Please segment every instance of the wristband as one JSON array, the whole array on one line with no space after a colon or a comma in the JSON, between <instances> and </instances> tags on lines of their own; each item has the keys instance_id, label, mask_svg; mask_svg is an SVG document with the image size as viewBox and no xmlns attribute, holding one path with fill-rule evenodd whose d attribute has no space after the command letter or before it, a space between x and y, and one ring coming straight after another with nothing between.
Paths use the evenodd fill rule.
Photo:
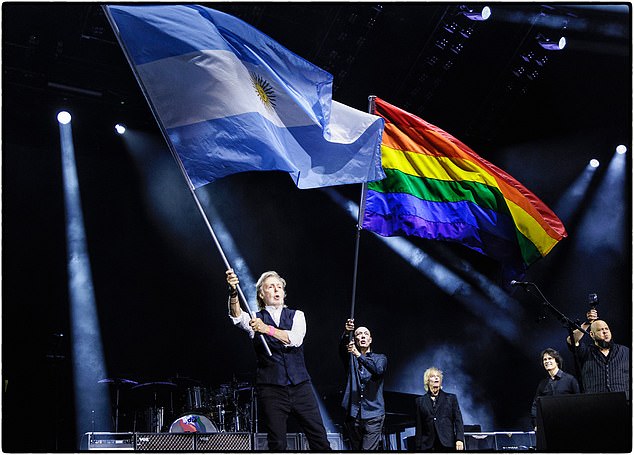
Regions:
<instances>
[{"instance_id":1,"label":"wristband","mask_svg":"<svg viewBox=\"0 0 634 455\"><path fill-rule=\"evenodd\" d=\"M270 336L274 336L275 332L275 327L271 325L270 327L269 325L268 334Z\"/></svg>"}]
</instances>

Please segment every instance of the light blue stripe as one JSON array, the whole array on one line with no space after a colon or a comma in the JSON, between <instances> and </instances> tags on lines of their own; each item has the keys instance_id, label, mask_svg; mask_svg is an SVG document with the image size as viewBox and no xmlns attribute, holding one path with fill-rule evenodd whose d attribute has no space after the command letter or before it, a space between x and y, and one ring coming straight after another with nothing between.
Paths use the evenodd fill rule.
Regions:
<instances>
[{"instance_id":1,"label":"light blue stripe","mask_svg":"<svg viewBox=\"0 0 634 455\"><path fill-rule=\"evenodd\" d=\"M256 113L242 115L212 120L167 130L171 141L183 164L192 183L196 188L222 177L239 172L269 170L289 172L299 188L310 188L341 184L344 179L348 184L383 178L379 152L381 128L370 128L351 144L332 143L324 140L322 131L317 125L304 127L284 128L277 127Z\"/></svg>"},{"instance_id":2,"label":"light blue stripe","mask_svg":"<svg viewBox=\"0 0 634 455\"><path fill-rule=\"evenodd\" d=\"M139 65L153 61L189 53L203 49L233 51L219 33L213 22L206 18L192 5L177 5L129 6L111 5L107 7L113 18L134 64ZM218 17L227 15L215 11Z\"/></svg>"},{"instance_id":3,"label":"light blue stripe","mask_svg":"<svg viewBox=\"0 0 634 455\"><path fill-rule=\"evenodd\" d=\"M137 66L164 59L205 50L223 50L231 52L248 66L275 86L281 95L292 100L324 127L329 123L333 76L293 53L253 27L230 15L197 5L147 5L124 6L117 5L108 7L130 59Z\"/></svg>"},{"instance_id":4,"label":"light blue stripe","mask_svg":"<svg viewBox=\"0 0 634 455\"><path fill-rule=\"evenodd\" d=\"M254 170L278 170L290 173L299 189L371 181L385 177L380 162L380 144L383 127L382 118L332 102L332 76L286 49L246 23L229 15L196 5L143 5L127 6L116 5L107 7L126 51L136 69L150 102L195 188L232 173ZM271 102L265 105L272 111L263 111L264 98ZM270 90L270 96L262 90L256 94L256 88ZM240 89L250 96L239 97ZM327 141L332 136L340 142ZM249 82L253 76L258 82Z\"/></svg>"}]
</instances>

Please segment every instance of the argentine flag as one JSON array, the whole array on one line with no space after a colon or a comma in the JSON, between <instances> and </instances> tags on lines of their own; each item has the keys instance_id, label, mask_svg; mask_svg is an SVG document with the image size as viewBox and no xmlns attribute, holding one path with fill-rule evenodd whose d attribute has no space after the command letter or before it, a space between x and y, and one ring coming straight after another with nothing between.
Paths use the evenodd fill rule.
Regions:
<instances>
[{"instance_id":1,"label":"argentine flag","mask_svg":"<svg viewBox=\"0 0 634 455\"><path fill-rule=\"evenodd\" d=\"M311 188L372 181L384 178L380 150L384 119L352 108L332 100L332 75L301 58L246 23L227 14L197 5L166 5L105 6L108 17L151 106L173 149L178 154L193 189L233 173L260 170L276 170L289 172L298 188Z\"/></svg>"}]
</instances>

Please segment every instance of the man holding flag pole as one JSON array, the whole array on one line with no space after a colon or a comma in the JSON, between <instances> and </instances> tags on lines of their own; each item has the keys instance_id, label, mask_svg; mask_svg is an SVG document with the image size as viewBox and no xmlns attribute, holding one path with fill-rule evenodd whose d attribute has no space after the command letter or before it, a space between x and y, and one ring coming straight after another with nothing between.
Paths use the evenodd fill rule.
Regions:
<instances>
[{"instance_id":1,"label":"man holding flag pole","mask_svg":"<svg viewBox=\"0 0 634 455\"><path fill-rule=\"evenodd\" d=\"M303 349L303 343L306 332L306 322L304 314L301 310L290 309L284 304L286 293L286 281L274 271L264 272L256 283L256 292L259 311L254 319L242 311L239 304L237 288L239 280L233 270L229 268L226 272L226 279L230 288L229 311L233 323L245 331L253 338L258 333L266 336L272 355L266 353L261 342L254 338L254 344L257 360L257 370L256 379L259 407L264 418L264 425L267 433L268 449L274 451L286 451L287 418L291 415L296 417L308 440L310 451L327 451L331 450L310 377L305 365Z\"/></svg>"},{"instance_id":2,"label":"man holding flag pole","mask_svg":"<svg viewBox=\"0 0 634 455\"><path fill-rule=\"evenodd\" d=\"M230 311L236 322L258 339L254 341L258 358L258 383L262 385L259 396L267 422L269 450L280 451L286 448L286 418L291 412L299 417L312 450L331 450L304 362L302 346L305 330L303 312L284 307L284 280L274 272L266 272L257 283L260 313L255 315L242 311L239 302L249 306L196 193L198 188L217 179L238 172L272 170L288 172L299 189L368 182L384 177L380 156L383 121L380 117L362 112L332 100L332 75L301 58L241 20L219 11L192 4L128 5L113 4L103 8L186 182L227 269L227 281L231 288ZM280 361L291 359L290 366Z\"/></svg>"}]
</instances>

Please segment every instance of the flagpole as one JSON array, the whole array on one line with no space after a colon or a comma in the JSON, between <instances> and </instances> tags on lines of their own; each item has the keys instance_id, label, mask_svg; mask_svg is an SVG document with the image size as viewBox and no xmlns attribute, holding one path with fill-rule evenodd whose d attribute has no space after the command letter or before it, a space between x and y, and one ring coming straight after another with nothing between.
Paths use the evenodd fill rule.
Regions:
<instances>
[{"instance_id":1,"label":"flagpole","mask_svg":"<svg viewBox=\"0 0 634 455\"><path fill-rule=\"evenodd\" d=\"M185 169L183 164L173 146L158 116L150 98L137 72L136 67L131 60L124 42L120 38L119 30L106 5L102 7L120 45L137 81L164 138L172 155L176 162L188 186L189 190L214 242L215 245L227 269L232 268L229 262L209 220L199 200L194 187ZM246 297L238 284L236 287L241 301L252 320L256 317L255 313L250 309ZM260 333L260 338L268 355L271 356L272 354L263 334Z\"/></svg>"},{"instance_id":2,"label":"flagpole","mask_svg":"<svg viewBox=\"0 0 634 455\"><path fill-rule=\"evenodd\" d=\"M353 278L350 319L354 319L356 298L356 292L358 269L358 263L360 243L360 237L363 214L365 210L365 203L367 188L367 182L362 182L361 194L358 213L354 259ZM368 97L368 109L369 113L373 113L375 109L375 100L376 96L372 95Z\"/></svg>"},{"instance_id":3,"label":"flagpole","mask_svg":"<svg viewBox=\"0 0 634 455\"><path fill-rule=\"evenodd\" d=\"M358 264L362 219L365 208L365 203L367 188L367 182L363 182L362 185L358 214L355 244L354 260L353 279L350 318L354 320L356 296L356 291L358 268ZM357 384L360 384L360 380L358 367L353 354L351 352L349 355L348 382L352 384L352 376L353 374ZM369 113L374 113L375 107L375 100L376 96L372 95L368 97L368 109ZM352 395L346 405L348 414L350 413L352 401ZM349 342L352 342L354 337L354 331L349 333Z\"/></svg>"}]
</instances>

